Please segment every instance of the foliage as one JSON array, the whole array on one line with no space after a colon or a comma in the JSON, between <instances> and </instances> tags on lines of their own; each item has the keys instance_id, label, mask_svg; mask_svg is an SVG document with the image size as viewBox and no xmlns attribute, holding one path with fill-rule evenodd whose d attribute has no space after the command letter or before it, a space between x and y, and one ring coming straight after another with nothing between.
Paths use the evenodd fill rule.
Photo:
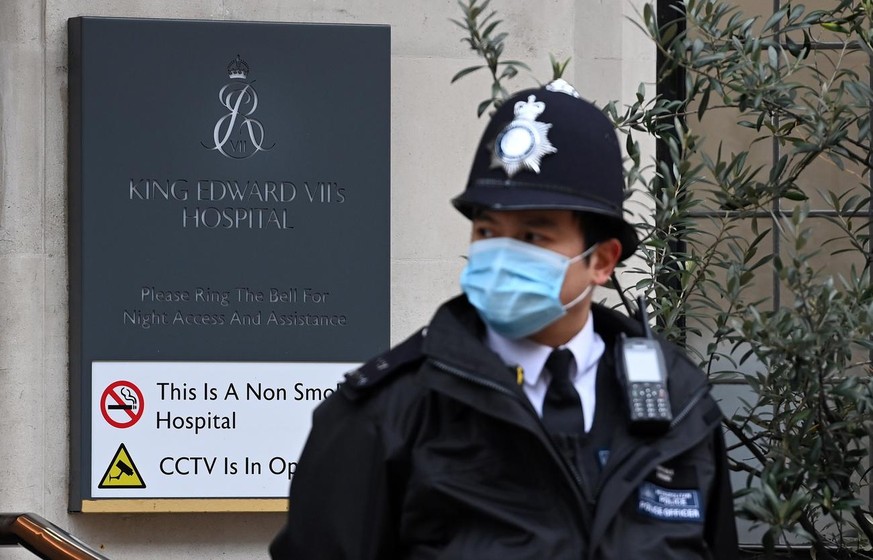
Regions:
<instances>
[{"instance_id":1,"label":"foliage","mask_svg":"<svg viewBox=\"0 0 873 560\"><path fill-rule=\"evenodd\" d=\"M471 66L461 70L454 75L451 81L453 83L461 78L486 67L490 71L492 83L489 97L478 104L477 113L479 117L491 107L496 109L510 94L503 82L518 76L519 69L531 70L526 64L517 60L500 60L505 46L504 41L509 33L497 31L503 20L495 19L496 11L492 10L485 15L491 0L466 0L457 0L464 16L463 20L450 20L468 34L462 41L468 44L471 49L484 59L485 64ZM560 62L550 55L552 79L561 78L570 60Z\"/></svg>"},{"instance_id":2,"label":"foliage","mask_svg":"<svg viewBox=\"0 0 873 560\"><path fill-rule=\"evenodd\" d=\"M608 104L603 108L626 138L628 187L649 196L654 211L644 227L643 261L625 272L638 280L632 289L645 292L664 335L689 349L713 380L746 384L752 396L724 423L736 443L731 468L746 474L746 486L737 490L738 514L764 527L762 543L769 555L779 546L811 545L816 558L872 557L873 519L864 498L869 490L869 435L873 422L873 386L870 358L873 347L873 288L870 251L871 197L870 57L873 53L873 0L834 0L826 10L811 10L793 1L766 15L744 15L731 0L684 0L676 14L655 14L653 3L645 5L637 23L658 47L664 61L659 78L684 75L684 91L676 100L654 96L641 86L632 105ZM653 164L643 161L638 138L650 135L659 141L665 157ZM811 177L829 169L836 184L816 184ZM475 18L459 24L474 37ZM492 94L505 91L495 73ZM498 36L501 54L506 34Z\"/></svg>"},{"instance_id":3,"label":"foliage","mask_svg":"<svg viewBox=\"0 0 873 560\"><path fill-rule=\"evenodd\" d=\"M468 0L465 4L462 0L458 0L464 16L464 21L450 20L469 34L462 41L467 43L471 49L484 59L485 64L468 67L461 70L451 79L452 83L465 76L484 68L490 70L492 81L490 96L478 105L477 113L479 117L492 106L496 109L509 94L502 81L516 77L520 68L529 69L527 65L522 62L514 60L501 60L504 48L504 41L508 34L504 32L497 32L502 21L495 18L496 14L493 10L484 15L491 0Z\"/></svg>"}]
</instances>

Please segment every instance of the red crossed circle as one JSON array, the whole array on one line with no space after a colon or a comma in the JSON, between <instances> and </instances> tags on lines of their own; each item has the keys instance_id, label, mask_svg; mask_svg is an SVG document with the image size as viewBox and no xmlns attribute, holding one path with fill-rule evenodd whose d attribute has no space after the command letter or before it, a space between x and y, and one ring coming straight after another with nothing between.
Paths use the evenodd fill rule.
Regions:
<instances>
[{"instance_id":1,"label":"red crossed circle","mask_svg":"<svg viewBox=\"0 0 873 560\"><path fill-rule=\"evenodd\" d=\"M120 380L111 384L103 391L100 404L101 412L105 420L111 425L117 428L128 428L136 424L143 415L144 407L144 400L143 395L139 388L131 382L124 380ZM120 394L119 388L128 388L135 393L137 400L135 408L131 408L131 403ZM124 411L128 417L127 419L117 420L110 415L110 407L117 408Z\"/></svg>"}]
</instances>

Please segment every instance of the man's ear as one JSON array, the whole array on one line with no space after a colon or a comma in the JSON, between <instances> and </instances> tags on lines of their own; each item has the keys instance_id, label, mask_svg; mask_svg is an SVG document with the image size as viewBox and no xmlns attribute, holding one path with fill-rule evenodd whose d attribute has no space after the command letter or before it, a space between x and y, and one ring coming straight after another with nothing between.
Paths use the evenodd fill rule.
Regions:
<instances>
[{"instance_id":1,"label":"man's ear","mask_svg":"<svg viewBox=\"0 0 873 560\"><path fill-rule=\"evenodd\" d=\"M589 266L592 273L594 283L602 286L610 279L613 272L619 261L622 250L621 242L618 239L613 238L600 242L594 252L589 259Z\"/></svg>"}]
</instances>

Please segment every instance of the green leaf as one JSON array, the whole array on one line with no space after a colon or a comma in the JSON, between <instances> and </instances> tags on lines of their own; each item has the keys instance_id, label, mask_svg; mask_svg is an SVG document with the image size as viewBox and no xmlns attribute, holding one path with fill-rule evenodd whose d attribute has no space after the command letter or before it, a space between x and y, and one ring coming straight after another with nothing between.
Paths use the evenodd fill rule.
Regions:
<instances>
[{"instance_id":1,"label":"green leaf","mask_svg":"<svg viewBox=\"0 0 873 560\"><path fill-rule=\"evenodd\" d=\"M703 91L701 99L700 99L697 111L697 116L698 120L702 120L702 118L708 106L711 91L711 87L705 87Z\"/></svg>"},{"instance_id":2,"label":"green leaf","mask_svg":"<svg viewBox=\"0 0 873 560\"><path fill-rule=\"evenodd\" d=\"M520 61L514 60L509 60L507 61L502 61L498 62L498 66L501 65L511 65L528 70L531 68L525 63Z\"/></svg>"},{"instance_id":3,"label":"green leaf","mask_svg":"<svg viewBox=\"0 0 873 560\"><path fill-rule=\"evenodd\" d=\"M803 33L804 37L803 48L802 54L800 58L805 59L809 54L811 50L811 39L810 35L806 29Z\"/></svg>"},{"instance_id":4,"label":"green leaf","mask_svg":"<svg viewBox=\"0 0 873 560\"><path fill-rule=\"evenodd\" d=\"M849 32L844 26L838 23L834 22L825 22L820 25L824 28L829 31L845 34L848 34Z\"/></svg>"},{"instance_id":5,"label":"green leaf","mask_svg":"<svg viewBox=\"0 0 873 560\"><path fill-rule=\"evenodd\" d=\"M808 196L802 192L797 190L788 190L783 193L783 197L789 200L796 201L804 201L808 200Z\"/></svg>"},{"instance_id":6,"label":"green leaf","mask_svg":"<svg viewBox=\"0 0 873 560\"><path fill-rule=\"evenodd\" d=\"M770 67L774 70L778 70L779 66L778 50L772 45L768 47L768 56Z\"/></svg>"},{"instance_id":7,"label":"green leaf","mask_svg":"<svg viewBox=\"0 0 873 560\"><path fill-rule=\"evenodd\" d=\"M506 66L500 76L500 78L507 78L507 79L515 77L519 71L513 66Z\"/></svg>"},{"instance_id":8,"label":"green leaf","mask_svg":"<svg viewBox=\"0 0 873 560\"><path fill-rule=\"evenodd\" d=\"M488 107L493 103L493 99L488 99L483 101L478 105L477 110L477 116L480 117L487 111Z\"/></svg>"},{"instance_id":9,"label":"green leaf","mask_svg":"<svg viewBox=\"0 0 873 560\"><path fill-rule=\"evenodd\" d=\"M796 57L799 57L802 51L801 45L795 42L788 36L786 36L786 48L790 54Z\"/></svg>"},{"instance_id":10,"label":"green leaf","mask_svg":"<svg viewBox=\"0 0 873 560\"><path fill-rule=\"evenodd\" d=\"M484 37L488 37L494 30L502 21L503 20L496 20L488 25L482 32L482 36Z\"/></svg>"},{"instance_id":11,"label":"green leaf","mask_svg":"<svg viewBox=\"0 0 873 560\"><path fill-rule=\"evenodd\" d=\"M776 26L782 19L786 15L788 7L785 7L775 12L767 21L762 29L761 33L763 34L768 32Z\"/></svg>"},{"instance_id":12,"label":"green leaf","mask_svg":"<svg viewBox=\"0 0 873 560\"><path fill-rule=\"evenodd\" d=\"M676 23L671 23L663 30L661 38L662 44L669 45L671 41L675 38L678 32L678 28Z\"/></svg>"},{"instance_id":13,"label":"green leaf","mask_svg":"<svg viewBox=\"0 0 873 560\"><path fill-rule=\"evenodd\" d=\"M494 37L489 40L490 44L497 45L502 43L508 35L508 33L506 32L501 32Z\"/></svg>"},{"instance_id":14,"label":"green leaf","mask_svg":"<svg viewBox=\"0 0 873 560\"><path fill-rule=\"evenodd\" d=\"M769 181L772 183L777 183L782 174L783 173L788 162L788 155L782 155L777 161L775 165L771 168L769 176Z\"/></svg>"},{"instance_id":15,"label":"green leaf","mask_svg":"<svg viewBox=\"0 0 873 560\"><path fill-rule=\"evenodd\" d=\"M484 68L486 67L481 65L479 66L475 66L466 68L460 71L453 76L450 83L453 83L465 76L480 69Z\"/></svg>"}]
</instances>

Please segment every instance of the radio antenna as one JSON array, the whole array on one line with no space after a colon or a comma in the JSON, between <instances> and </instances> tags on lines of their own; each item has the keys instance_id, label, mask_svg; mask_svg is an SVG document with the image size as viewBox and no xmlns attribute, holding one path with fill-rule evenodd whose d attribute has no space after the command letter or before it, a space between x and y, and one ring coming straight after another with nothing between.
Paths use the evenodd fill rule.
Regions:
<instances>
[{"instance_id":1,"label":"radio antenna","mask_svg":"<svg viewBox=\"0 0 873 560\"><path fill-rule=\"evenodd\" d=\"M631 302L626 296L623 289L619 283L616 275L614 271L611 276L611 279L625 307L627 311L629 316L633 317L636 313L632 306Z\"/></svg>"},{"instance_id":2,"label":"radio antenna","mask_svg":"<svg viewBox=\"0 0 873 560\"><path fill-rule=\"evenodd\" d=\"M649 318L647 308L647 302L644 295L638 295L637 301L639 312L639 316L646 338L653 339L653 334L649 322Z\"/></svg>"}]
</instances>

